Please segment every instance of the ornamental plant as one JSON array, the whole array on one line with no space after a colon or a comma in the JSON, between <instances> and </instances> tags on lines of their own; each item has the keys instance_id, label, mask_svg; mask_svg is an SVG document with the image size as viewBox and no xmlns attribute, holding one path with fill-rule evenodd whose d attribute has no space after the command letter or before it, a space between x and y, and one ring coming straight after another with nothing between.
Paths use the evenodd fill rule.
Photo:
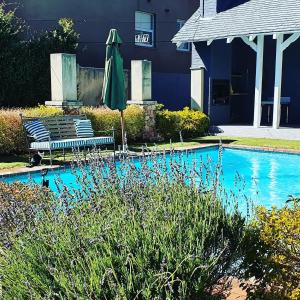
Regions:
<instances>
[{"instance_id":1,"label":"ornamental plant","mask_svg":"<svg viewBox=\"0 0 300 300\"><path fill-rule=\"evenodd\" d=\"M209 126L209 119L203 112L197 111L192 110L187 107L180 111L170 111L162 108L162 106L158 106L156 117L157 130L163 138L172 138L179 139L180 135L184 138L194 137L198 137L203 135L208 132Z\"/></svg>"},{"instance_id":2,"label":"ornamental plant","mask_svg":"<svg viewBox=\"0 0 300 300\"><path fill-rule=\"evenodd\" d=\"M29 224L34 223L37 216L40 212L47 208L48 202L51 198L52 193L39 186L34 184L30 185L26 185L18 182L11 184L0 182L0 251L2 246L8 248L12 245L14 240L18 238L27 228Z\"/></svg>"},{"instance_id":3,"label":"ornamental plant","mask_svg":"<svg viewBox=\"0 0 300 300\"><path fill-rule=\"evenodd\" d=\"M298 200L292 198L290 202L284 207L280 209L273 207L270 211L264 207L258 207L256 215L256 219L250 228L251 230L246 248L249 250L246 256L245 267L247 270L247 275L251 277L255 276L256 280L255 289L248 288L249 295L256 299L260 297L259 299L291 299L293 300L300 299L300 205Z\"/></svg>"},{"instance_id":4,"label":"ornamental plant","mask_svg":"<svg viewBox=\"0 0 300 300\"><path fill-rule=\"evenodd\" d=\"M72 168L73 186L66 186L58 177L56 184L58 191L55 207L49 206L45 209L41 209L34 223L29 224L26 231L14 241L12 247L3 250L0 259L0 275L3 291L3 299L175 299L205 299L209 296L214 285L222 278L238 272L241 255L240 244L243 238L245 221L234 205L222 198L223 192L219 186L220 166L216 167L211 174L209 167L195 160L184 161L182 153L173 153L167 158L165 154L146 156L137 161L127 158L115 163L94 152L89 154L87 164L78 153Z\"/></svg>"}]
</instances>

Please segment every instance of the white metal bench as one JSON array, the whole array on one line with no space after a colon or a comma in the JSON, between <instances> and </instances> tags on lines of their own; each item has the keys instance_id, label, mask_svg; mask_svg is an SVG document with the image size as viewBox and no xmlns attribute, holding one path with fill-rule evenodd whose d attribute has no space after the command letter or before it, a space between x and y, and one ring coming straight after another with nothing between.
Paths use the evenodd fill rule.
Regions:
<instances>
[{"instance_id":1,"label":"white metal bench","mask_svg":"<svg viewBox=\"0 0 300 300\"><path fill-rule=\"evenodd\" d=\"M50 155L50 162L52 165L52 151L57 150L63 150L63 152L67 149L76 149L90 147L95 147L103 145L107 145L112 144L114 152L115 155L115 133L113 127L111 130L103 131L99 131L93 132L97 134L101 134L101 136L84 137L78 137L76 130L75 124L74 120L87 120L86 115L69 115L50 117L42 117L38 118L34 117L25 117L21 115L22 124L24 129L26 133L26 139L29 152L29 157L33 151L49 151ZM31 122L37 120L41 121L49 133L48 140L41 141L37 141L28 133L24 127L26 123ZM110 133L110 135L104 135L104 133Z\"/></svg>"}]
</instances>

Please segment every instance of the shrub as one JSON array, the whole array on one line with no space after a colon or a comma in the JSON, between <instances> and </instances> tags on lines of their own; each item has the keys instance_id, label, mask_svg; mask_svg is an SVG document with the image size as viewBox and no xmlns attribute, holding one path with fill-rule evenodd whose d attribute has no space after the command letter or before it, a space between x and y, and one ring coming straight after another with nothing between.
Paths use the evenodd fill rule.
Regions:
<instances>
[{"instance_id":1,"label":"shrub","mask_svg":"<svg viewBox=\"0 0 300 300\"><path fill-rule=\"evenodd\" d=\"M33 117L46 117L62 115L63 111L60 109L41 105L35 108L17 109L4 109L0 110L0 154L21 153L27 151L26 138L22 126L20 116L21 112L24 116ZM120 118L120 113L117 111L112 111L108 109L84 107L81 112L87 115L88 118L91 119L94 130L99 131L115 128L117 140L120 140L121 133ZM144 110L137 106L128 106L124 113L125 117L125 123L128 141L135 141L142 138L145 122Z\"/></svg>"},{"instance_id":2,"label":"shrub","mask_svg":"<svg viewBox=\"0 0 300 300\"><path fill-rule=\"evenodd\" d=\"M97 108L87 107L82 109L82 112L86 114L89 119L91 119L94 130L99 131L108 130L112 128L116 128L116 137L120 142L121 134L120 112L102 108ZM127 135L128 141L135 141L141 139L143 134L145 123L145 115L143 110L140 106L131 105L124 111L125 123L125 128Z\"/></svg>"},{"instance_id":3,"label":"shrub","mask_svg":"<svg viewBox=\"0 0 300 300\"><path fill-rule=\"evenodd\" d=\"M77 299L204 299L214 284L222 277L230 274L238 269L239 245L243 234L244 220L233 207L231 215L216 196L217 190L203 194L199 188L199 182L195 182L195 174L202 171L180 163L181 159L180 154L172 154L170 161L163 156L149 156L136 165L128 158L116 165L93 154L93 159L86 165L78 161L80 172L74 167L73 172L80 188L73 190L58 183L61 194L54 211L43 212L38 222L19 238L10 249L4 251L4 255L0 257L0 276L2 280L3 294L4 299L42 299L46 298ZM169 174L165 172L167 167Z\"/></svg>"},{"instance_id":4,"label":"shrub","mask_svg":"<svg viewBox=\"0 0 300 300\"><path fill-rule=\"evenodd\" d=\"M26 116L34 117L43 116L53 116L62 114L62 110L55 108L48 107L44 106L40 106L35 108L21 109L0 109L0 155L6 154L17 153L23 153L27 151L26 138L23 130L21 121L20 114L21 113Z\"/></svg>"},{"instance_id":5,"label":"shrub","mask_svg":"<svg viewBox=\"0 0 300 300\"><path fill-rule=\"evenodd\" d=\"M245 267L248 271L248 277L255 276L257 288L251 294L255 300L258 296L264 299L291 299L295 300L300 298L300 207L299 203L294 203L293 205L278 209L274 207L270 211L263 207L257 208L257 217L251 228L250 234L251 236L245 248L249 250L246 258Z\"/></svg>"},{"instance_id":6,"label":"shrub","mask_svg":"<svg viewBox=\"0 0 300 300\"><path fill-rule=\"evenodd\" d=\"M59 108L42 105L38 105L40 106L24 109L22 109L22 114L27 117L52 117L56 116L63 115L63 110Z\"/></svg>"},{"instance_id":7,"label":"shrub","mask_svg":"<svg viewBox=\"0 0 300 300\"><path fill-rule=\"evenodd\" d=\"M204 113L197 111L190 110L189 108L185 108L181 111L173 111L165 110L158 109L156 117L157 129L161 136L165 138L179 138L179 133L180 131L185 138L200 136L204 135L208 131L209 125L209 119Z\"/></svg>"},{"instance_id":8,"label":"shrub","mask_svg":"<svg viewBox=\"0 0 300 300\"><path fill-rule=\"evenodd\" d=\"M21 120L19 115L20 111L18 110L6 110L2 109L0 112L0 154L19 153L26 151L26 142L24 133L22 127Z\"/></svg>"}]
</instances>

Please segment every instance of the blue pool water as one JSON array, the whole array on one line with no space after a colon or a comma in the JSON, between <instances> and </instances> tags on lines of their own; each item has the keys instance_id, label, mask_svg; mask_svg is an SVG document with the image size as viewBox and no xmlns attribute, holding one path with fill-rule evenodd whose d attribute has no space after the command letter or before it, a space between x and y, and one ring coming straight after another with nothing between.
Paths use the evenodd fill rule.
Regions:
<instances>
[{"instance_id":1,"label":"blue pool water","mask_svg":"<svg viewBox=\"0 0 300 300\"><path fill-rule=\"evenodd\" d=\"M242 187L242 194L245 195L255 203L269 207L275 205L279 207L283 206L289 195L300 197L300 155L281 153L275 153L249 150L223 149L222 160L222 180L225 190L236 192ZM181 157L185 162L202 163L211 165L212 170L217 163L219 155L218 156L219 149L216 147L194 150L188 153L184 151ZM76 188L76 184L74 178L70 169L67 168L62 170L49 171L47 178L50 182L50 188L55 191L57 190L54 182L58 175L66 185ZM32 180L37 183L41 183L41 173L33 173L30 179L28 175L20 175L0 178L0 181L11 182L17 181L26 182Z\"/></svg>"}]
</instances>

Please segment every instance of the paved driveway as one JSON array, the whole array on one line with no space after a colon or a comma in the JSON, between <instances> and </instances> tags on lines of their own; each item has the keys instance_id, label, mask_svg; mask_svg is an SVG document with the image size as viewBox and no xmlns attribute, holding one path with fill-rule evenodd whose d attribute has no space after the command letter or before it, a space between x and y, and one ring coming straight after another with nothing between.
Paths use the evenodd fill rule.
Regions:
<instances>
[{"instance_id":1,"label":"paved driveway","mask_svg":"<svg viewBox=\"0 0 300 300\"><path fill-rule=\"evenodd\" d=\"M271 127L265 127L255 128L251 126L241 125L222 125L218 126L214 126L211 130L218 136L239 137L243 137L266 138L277 139L296 140L300 140L300 127L283 127L278 129L274 129Z\"/></svg>"}]
</instances>

